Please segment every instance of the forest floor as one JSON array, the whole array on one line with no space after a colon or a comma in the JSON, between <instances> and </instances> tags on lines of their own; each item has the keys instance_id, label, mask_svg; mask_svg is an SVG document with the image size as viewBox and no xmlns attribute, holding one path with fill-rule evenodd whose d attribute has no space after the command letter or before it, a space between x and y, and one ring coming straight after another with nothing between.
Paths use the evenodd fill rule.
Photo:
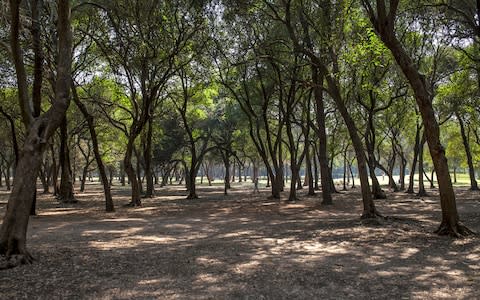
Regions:
<instances>
[{"instance_id":1,"label":"forest floor","mask_svg":"<svg viewBox=\"0 0 480 300\"><path fill-rule=\"evenodd\" d=\"M335 195L333 206L319 206L320 194L308 198L300 191L302 201L292 204L270 200L266 188L256 195L248 188L234 187L228 196L224 196L221 187L199 187L199 200L185 200L185 191L177 187L159 188L155 199L143 199L143 206L139 208L122 207L128 200L128 190L119 186L113 188L116 213L104 213L101 189L99 184L87 186L87 192L77 194L78 204L60 204L50 195L39 195L37 216L31 217L28 233L28 247L37 260L33 264L0 271L0 299L480 299L480 244L478 235L458 240L433 234L441 217L437 190L427 190L432 196L420 198L402 193L388 193L388 199L376 201L377 209L388 218L377 224L360 221L361 201L358 189ZM465 189L457 189L459 212L464 224L480 234L480 194ZM0 216L4 214L7 196L6 192L0 192Z\"/></svg>"}]
</instances>

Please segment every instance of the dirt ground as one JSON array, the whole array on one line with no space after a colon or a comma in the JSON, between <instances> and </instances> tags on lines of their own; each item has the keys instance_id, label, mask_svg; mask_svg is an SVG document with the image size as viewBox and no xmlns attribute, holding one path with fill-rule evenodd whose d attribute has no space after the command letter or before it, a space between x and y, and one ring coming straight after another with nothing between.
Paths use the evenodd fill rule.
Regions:
<instances>
[{"instance_id":1,"label":"dirt ground","mask_svg":"<svg viewBox=\"0 0 480 300\"><path fill-rule=\"evenodd\" d=\"M199 189L200 200L184 200L185 192L178 187L161 188L155 199L144 199L142 208L125 208L120 205L128 203L128 190L114 186L115 213L105 214L100 185L88 185L86 193L78 193L79 204L60 204L50 195L39 195L38 216L31 218L28 234L28 247L37 260L34 264L0 271L0 299L480 299L480 245L478 237L454 239L433 234L440 221L439 201L434 189L429 191L432 196L419 198L401 193L389 194L387 200L375 201L379 211L389 217L380 224L365 223L360 220L361 202L357 189L334 195L334 206L318 206L320 195L308 198L301 193L303 201L293 204L268 200L268 189L254 195L250 189L234 188L227 197L223 195L221 187ZM480 194L461 189L457 193L460 216L470 229L480 233ZM0 191L0 215L4 215L7 193Z\"/></svg>"}]
</instances>

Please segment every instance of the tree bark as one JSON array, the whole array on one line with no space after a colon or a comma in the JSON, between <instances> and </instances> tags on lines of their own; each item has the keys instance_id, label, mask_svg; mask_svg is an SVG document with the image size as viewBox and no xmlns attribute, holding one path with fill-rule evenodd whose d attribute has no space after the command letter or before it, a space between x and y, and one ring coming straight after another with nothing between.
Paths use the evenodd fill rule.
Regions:
<instances>
[{"instance_id":1,"label":"tree bark","mask_svg":"<svg viewBox=\"0 0 480 300\"><path fill-rule=\"evenodd\" d=\"M152 118L149 118L147 126L147 130L146 135L144 147L144 153L143 153L145 165L146 190L144 197L149 198L154 197L154 183L152 169L152 145L153 127L152 122L153 122Z\"/></svg>"},{"instance_id":2,"label":"tree bark","mask_svg":"<svg viewBox=\"0 0 480 300\"><path fill-rule=\"evenodd\" d=\"M310 143L306 143L305 147L308 147L306 151L306 176L308 179L307 183L308 187L308 195L311 196L315 195L314 182L312 168L311 157L310 153L311 153L310 147Z\"/></svg>"},{"instance_id":3,"label":"tree bark","mask_svg":"<svg viewBox=\"0 0 480 300\"><path fill-rule=\"evenodd\" d=\"M419 189L417 195L419 197L428 196L428 195L425 189L424 182L424 163L423 159L424 155L425 133L424 133L421 141L419 145L419 152L418 157L419 155L418 163L418 167L419 185Z\"/></svg>"},{"instance_id":4,"label":"tree bark","mask_svg":"<svg viewBox=\"0 0 480 300\"><path fill-rule=\"evenodd\" d=\"M132 163L132 158L134 150L134 144L136 136L131 134L128 139L125 155L123 161L124 168L131 186L131 201L126 206L141 206L141 198L139 184L135 170Z\"/></svg>"},{"instance_id":5,"label":"tree bark","mask_svg":"<svg viewBox=\"0 0 480 300\"><path fill-rule=\"evenodd\" d=\"M331 174L329 167L329 161L327 149L327 142L326 125L324 103L323 86L324 74L319 74L319 70L312 62L311 69L311 74L312 80L315 86L313 91L315 100L315 114L318 128L317 133L318 141L318 158L320 166L320 171L322 191L322 204L329 205L333 203L332 198L332 191L330 183Z\"/></svg>"},{"instance_id":6,"label":"tree bark","mask_svg":"<svg viewBox=\"0 0 480 300\"><path fill-rule=\"evenodd\" d=\"M70 159L68 143L67 126L67 121L65 116L60 127L61 136L60 140L61 140L59 156L59 161L61 168L61 174L59 194L58 196L59 200L65 203L76 203L77 201L74 196L73 190L72 173L71 175Z\"/></svg>"},{"instance_id":7,"label":"tree bark","mask_svg":"<svg viewBox=\"0 0 480 300\"><path fill-rule=\"evenodd\" d=\"M409 185L407 190L406 193L413 194L414 192L414 179L415 171L417 167L417 162L420 149L420 138L421 128L422 127L417 124L416 129L415 140L413 158L410 169L409 180Z\"/></svg>"},{"instance_id":8,"label":"tree bark","mask_svg":"<svg viewBox=\"0 0 480 300\"><path fill-rule=\"evenodd\" d=\"M468 169L469 169L470 185L470 190L475 191L479 190L479 188L477 182L475 178L475 171L474 167L473 162L470 145L468 137L466 133L464 122L461 116L457 113L456 114L460 126L460 130L464 147L467 159Z\"/></svg>"}]
</instances>

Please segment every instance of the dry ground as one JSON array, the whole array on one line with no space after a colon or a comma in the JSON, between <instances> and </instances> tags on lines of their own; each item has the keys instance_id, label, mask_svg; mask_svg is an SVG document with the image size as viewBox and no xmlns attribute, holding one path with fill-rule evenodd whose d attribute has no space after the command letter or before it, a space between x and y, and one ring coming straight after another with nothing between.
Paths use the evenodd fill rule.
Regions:
<instances>
[{"instance_id":1,"label":"dry ground","mask_svg":"<svg viewBox=\"0 0 480 300\"><path fill-rule=\"evenodd\" d=\"M28 234L28 246L37 260L34 264L0 271L0 299L411 299L480 299L480 245L478 236L457 240L432 234L440 219L438 195L420 199L403 193L389 194L389 199L375 202L383 215L392 216L378 225L360 222L361 204L358 192L354 190L334 196L334 206L317 206L320 196L307 198L295 204L280 203L267 199L268 190L254 196L249 189L234 188L228 196L223 196L220 188L199 188L200 200L184 200L184 191L176 187L159 189L157 198L145 200L143 207L134 209L120 207L128 201L128 191L116 185L114 192L117 209L115 213L105 214L99 185L89 185L87 193L77 194L80 203L72 205L58 204L51 195L41 195L38 204L38 216L32 217ZM480 233L480 193L457 190L459 210L464 223ZM6 193L0 195L0 215L4 214Z\"/></svg>"}]
</instances>

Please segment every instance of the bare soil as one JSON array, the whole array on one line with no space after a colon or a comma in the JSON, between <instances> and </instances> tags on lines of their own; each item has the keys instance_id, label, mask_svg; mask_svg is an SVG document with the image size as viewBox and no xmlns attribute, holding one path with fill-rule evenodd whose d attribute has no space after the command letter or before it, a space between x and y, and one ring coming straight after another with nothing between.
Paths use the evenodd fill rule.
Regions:
<instances>
[{"instance_id":1,"label":"bare soil","mask_svg":"<svg viewBox=\"0 0 480 300\"><path fill-rule=\"evenodd\" d=\"M87 185L87 192L77 194L78 204L60 204L50 195L39 195L38 215L31 218L28 235L28 247L36 259L35 263L0 272L0 299L480 299L480 244L477 236L460 239L438 236L432 233L439 224L441 214L436 190L428 190L431 196L420 198L402 193L389 193L387 200L376 201L377 209L388 218L376 223L360 221L361 202L357 189L334 195L334 205L320 206L320 193L313 197L307 197L300 191L302 201L292 204L270 200L268 190L257 194L237 186L225 197L220 187L200 187L198 200L184 200L186 193L179 187L157 188L157 198L143 200L143 206L139 208L121 207L128 202L128 188L114 187L115 213L105 213L100 185ZM465 225L480 233L480 193L459 189L457 195L460 215ZM0 215L4 214L7 195L3 190L0 194Z\"/></svg>"}]
</instances>

